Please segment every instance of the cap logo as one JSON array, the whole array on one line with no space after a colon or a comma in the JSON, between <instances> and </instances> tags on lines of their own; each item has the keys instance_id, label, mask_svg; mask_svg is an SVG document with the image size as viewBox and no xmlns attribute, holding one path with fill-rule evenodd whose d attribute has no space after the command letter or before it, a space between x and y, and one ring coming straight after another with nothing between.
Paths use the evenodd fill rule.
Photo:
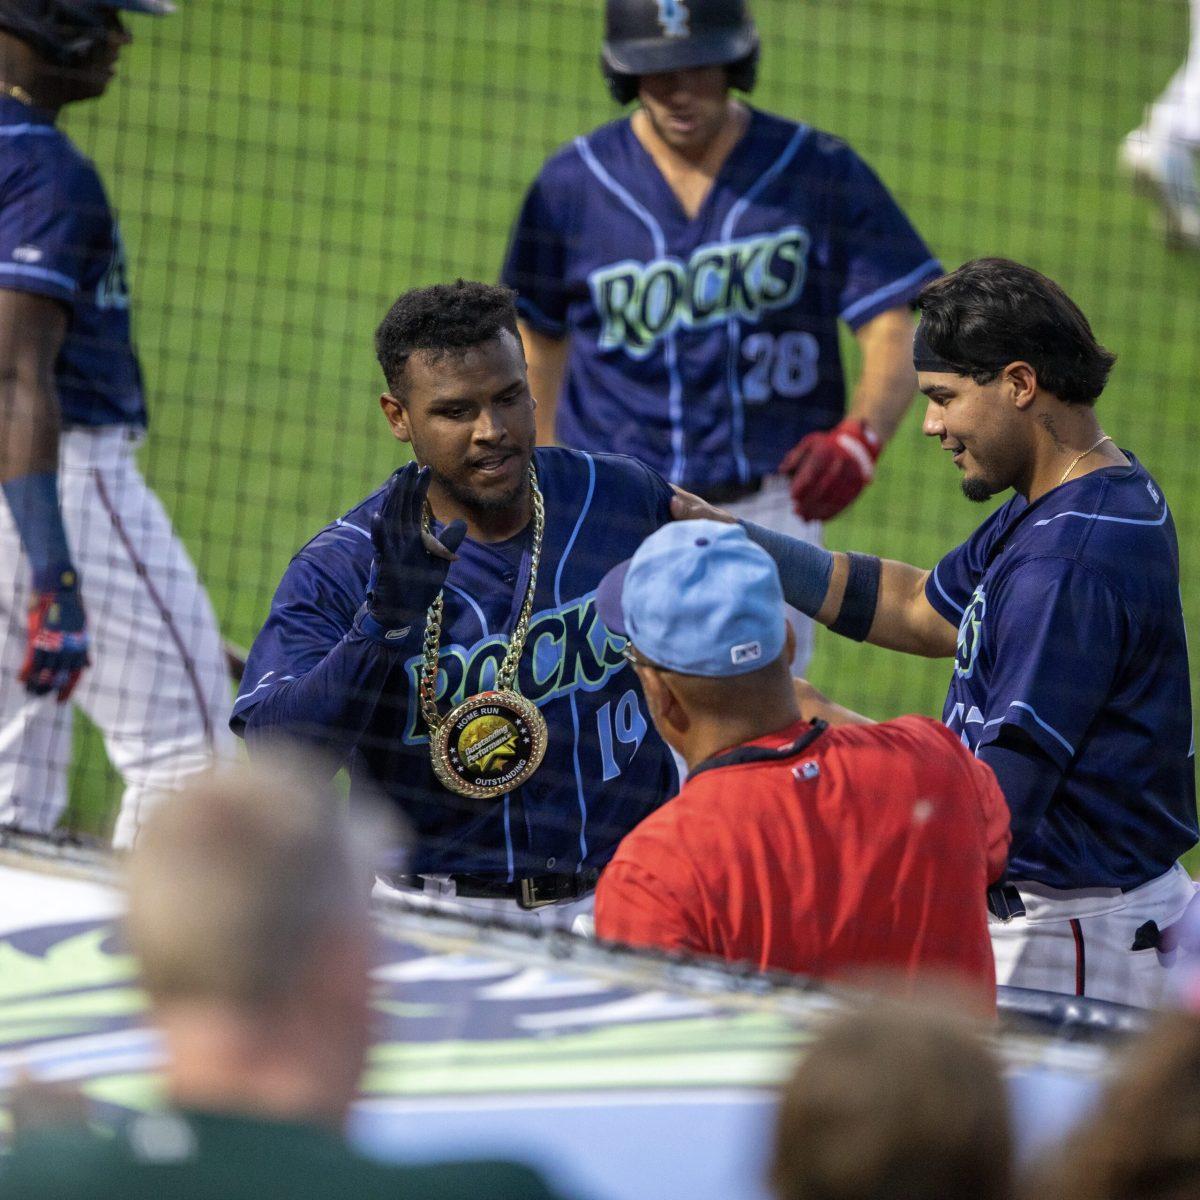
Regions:
<instances>
[{"instance_id":1,"label":"cap logo","mask_svg":"<svg viewBox=\"0 0 1200 1200\"><path fill-rule=\"evenodd\" d=\"M665 36L684 38L690 36L688 7L685 0L658 0L659 21Z\"/></svg>"},{"instance_id":2,"label":"cap logo","mask_svg":"<svg viewBox=\"0 0 1200 1200\"><path fill-rule=\"evenodd\" d=\"M734 665L740 665L759 660L762 656L762 646L757 640L732 647L730 652L731 660Z\"/></svg>"}]
</instances>

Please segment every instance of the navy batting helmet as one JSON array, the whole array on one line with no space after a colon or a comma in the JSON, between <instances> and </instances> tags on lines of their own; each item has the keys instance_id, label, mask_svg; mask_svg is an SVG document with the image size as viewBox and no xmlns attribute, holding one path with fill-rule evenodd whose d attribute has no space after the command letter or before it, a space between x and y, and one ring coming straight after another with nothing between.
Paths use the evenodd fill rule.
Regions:
<instances>
[{"instance_id":1,"label":"navy batting helmet","mask_svg":"<svg viewBox=\"0 0 1200 1200\"><path fill-rule=\"evenodd\" d=\"M607 0L605 37L600 62L611 92L618 103L626 103L637 96L638 76L711 65L727 65L730 85L748 93L755 84L759 45L757 32L744 0Z\"/></svg>"},{"instance_id":2,"label":"navy batting helmet","mask_svg":"<svg viewBox=\"0 0 1200 1200\"><path fill-rule=\"evenodd\" d=\"M107 37L106 11L118 9L160 15L173 12L176 6L169 0L0 0L0 29L29 44L43 58L59 66L69 67L83 62Z\"/></svg>"}]
</instances>

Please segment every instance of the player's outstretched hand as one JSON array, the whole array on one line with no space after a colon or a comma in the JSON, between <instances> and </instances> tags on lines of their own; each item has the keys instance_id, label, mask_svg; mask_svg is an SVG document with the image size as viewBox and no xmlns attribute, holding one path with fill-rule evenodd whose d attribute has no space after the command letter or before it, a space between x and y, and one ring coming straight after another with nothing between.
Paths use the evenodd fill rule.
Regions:
<instances>
[{"instance_id":1,"label":"player's outstretched hand","mask_svg":"<svg viewBox=\"0 0 1200 1200\"><path fill-rule=\"evenodd\" d=\"M713 520L725 523L735 523L735 518L725 511L711 504L699 497L675 485L671 485L674 494L670 503L671 516L676 521L702 519Z\"/></svg>"},{"instance_id":2,"label":"player's outstretched hand","mask_svg":"<svg viewBox=\"0 0 1200 1200\"><path fill-rule=\"evenodd\" d=\"M791 476L790 492L796 514L804 520L829 520L845 509L872 479L882 447L879 437L862 420L846 419L830 430L811 433L804 438L785 456L780 468L781 473Z\"/></svg>"},{"instance_id":3,"label":"player's outstretched hand","mask_svg":"<svg viewBox=\"0 0 1200 1200\"><path fill-rule=\"evenodd\" d=\"M62 570L54 586L35 589L28 612L26 654L18 677L30 693L41 696L56 691L58 704L66 701L78 683L81 673L89 664L88 651L89 641L77 574L72 570Z\"/></svg>"},{"instance_id":4,"label":"player's outstretched hand","mask_svg":"<svg viewBox=\"0 0 1200 1200\"><path fill-rule=\"evenodd\" d=\"M423 623L426 612L441 590L450 564L466 533L466 523L458 520L448 524L437 538L423 532L423 516L430 480L429 470L410 463L394 473L381 507L372 519L371 532L375 553L368 595L368 607L371 614L380 624L392 629Z\"/></svg>"}]
</instances>

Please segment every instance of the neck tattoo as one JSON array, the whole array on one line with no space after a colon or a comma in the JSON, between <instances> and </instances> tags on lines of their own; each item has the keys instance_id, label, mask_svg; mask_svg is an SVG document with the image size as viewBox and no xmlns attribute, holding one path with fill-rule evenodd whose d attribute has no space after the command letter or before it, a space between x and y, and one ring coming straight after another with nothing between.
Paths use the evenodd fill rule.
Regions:
<instances>
[{"instance_id":1,"label":"neck tattoo","mask_svg":"<svg viewBox=\"0 0 1200 1200\"><path fill-rule=\"evenodd\" d=\"M1113 438L1108 435L1104 435L1088 448L1074 458L1068 466L1059 481L1057 487L1065 483L1077 465L1086 457L1106 442L1112 442Z\"/></svg>"}]
</instances>

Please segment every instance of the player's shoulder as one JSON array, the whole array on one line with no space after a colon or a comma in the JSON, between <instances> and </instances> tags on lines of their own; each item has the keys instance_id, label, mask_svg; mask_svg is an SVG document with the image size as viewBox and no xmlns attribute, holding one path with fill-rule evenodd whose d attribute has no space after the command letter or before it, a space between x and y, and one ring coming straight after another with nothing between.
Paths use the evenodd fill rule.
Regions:
<instances>
[{"instance_id":1,"label":"player's shoulder","mask_svg":"<svg viewBox=\"0 0 1200 1200\"><path fill-rule=\"evenodd\" d=\"M1128 453L1129 466L1092 472L1068 486L1055 488L1022 514L1021 524L1014 538L1009 570L1027 577L1032 573L1052 574L1081 569L1107 581L1119 593L1165 581L1170 585L1177 571L1173 526L1168 503L1160 487L1136 458ZM1130 572L1130 563L1138 563L1141 570Z\"/></svg>"},{"instance_id":2,"label":"player's shoulder","mask_svg":"<svg viewBox=\"0 0 1200 1200\"><path fill-rule=\"evenodd\" d=\"M918 754L930 751L941 753L956 761L960 761L971 756L959 737L942 722L921 714L907 714L868 726L846 726L841 729L857 729L867 738L891 750L899 748Z\"/></svg>"},{"instance_id":3,"label":"player's shoulder","mask_svg":"<svg viewBox=\"0 0 1200 1200\"><path fill-rule=\"evenodd\" d=\"M305 561L328 567L341 563L369 567L374 552L371 537L371 522L381 503L390 479L382 484L356 505L324 526L297 550L292 561Z\"/></svg>"},{"instance_id":4,"label":"player's shoulder","mask_svg":"<svg viewBox=\"0 0 1200 1200\"><path fill-rule=\"evenodd\" d=\"M907 714L874 724L840 726L828 732L829 743L854 764L855 773L864 778L873 772L895 789L903 790L903 779L911 780L915 791L937 792L952 799L968 799L962 792L962 779L977 775L982 766L957 734L940 721L921 714Z\"/></svg>"},{"instance_id":5,"label":"player's shoulder","mask_svg":"<svg viewBox=\"0 0 1200 1200\"><path fill-rule=\"evenodd\" d=\"M538 183L545 189L577 187L588 171L587 160L592 159L602 162L609 162L630 135L628 117L623 117L601 125L587 133L578 135L559 145L544 161L538 176Z\"/></svg>"},{"instance_id":6,"label":"player's shoulder","mask_svg":"<svg viewBox=\"0 0 1200 1200\"><path fill-rule=\"evenodd\" d=\"M76 203L104 198L103 186L93 163L56 126L32 122L12 122L0 125L0 176L7 184L20 182L30 189L53 188L61 198L65 197Z\"/></svg>"},{"instance_id":7,"label":"player's shoulder","mask_svg":"<svg viewBox=\"0 0 1200 1200\"><path fill-rule=\"evenodd\" d=\"M620 453L579 451L562 447L539 447L535 452L535 461L540 478L586 483L598 492L614 490L630 498L640 492L655 498L670 488L659 474L634 457Z\"/></svg>"},{"instance_id":8,"label":"player's shoulder","mask_svg":"<svg viewBox=\"0 0 1200 1200\"><path fill-rule=\"evenodd\" d=\"M794 144L797 151L791 159L790 170L818 166L822 169L833 172L842 172L863 161L846 139L827 130L758 109L753 109L751 130L757 151L769 157L776 157Z\"/></svg>"}]
</instances>

